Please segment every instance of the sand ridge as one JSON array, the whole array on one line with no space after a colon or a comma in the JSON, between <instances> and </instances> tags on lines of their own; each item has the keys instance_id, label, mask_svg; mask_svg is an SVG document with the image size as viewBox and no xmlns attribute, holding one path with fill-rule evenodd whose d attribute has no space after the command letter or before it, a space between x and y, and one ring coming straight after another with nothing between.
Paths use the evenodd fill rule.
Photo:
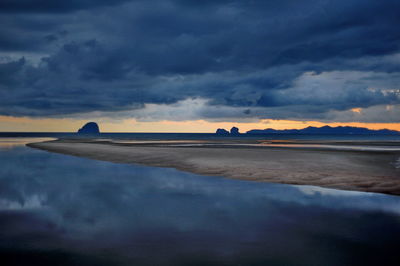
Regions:
<instances>
[{"instance_id":1,"label":"sand ridge","mask_svg":"<svg viewBox=\"0 0 400 266\"><path fill-rule=\"evenodd\" d=\"M400 169L396 168L396 163L400 156L400 152L392 151L377 152L367 151L349 151L318 149L306 149L275 147L265 147L247 146L223 145L216 143L204 146L189 143L182 146L182 142L176 145L169 143L165 145L161 143L147 143L143 145L139 143L113 143L108 141L80 140L59 140L47 142L27 144L31 147L48 151L119 163L133 163L161 167L171 167L176 169L204 175L216 175L230 178L263 182L269 182L302 185L311 185L338 189L375 192L400 195Z\"/></svg>"}]
</instances>

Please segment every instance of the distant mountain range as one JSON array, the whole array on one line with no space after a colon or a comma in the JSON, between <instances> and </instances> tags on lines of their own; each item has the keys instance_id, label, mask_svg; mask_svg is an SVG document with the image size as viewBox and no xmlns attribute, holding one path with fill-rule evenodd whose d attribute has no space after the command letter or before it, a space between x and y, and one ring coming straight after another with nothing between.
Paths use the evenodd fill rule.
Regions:
<instances>
[{"instance_id":1,"label":"distant mountain range","mask_svg":"<svg viewBox=\"0 0 400 266\"><path fill-rule=\"evenodd\" d=\"M378 130L372 130L367 128L357 127L344 126L332 127L328 126L318 127L310 127L312 126L302 129L293 129L277 130L269 128L265 129L256 129L245 132L248 134L333 134L331 135L340 134L345 134L366 135L399 135L400 131L390 130L386 129Z\"/></svg>"}]
</instances>

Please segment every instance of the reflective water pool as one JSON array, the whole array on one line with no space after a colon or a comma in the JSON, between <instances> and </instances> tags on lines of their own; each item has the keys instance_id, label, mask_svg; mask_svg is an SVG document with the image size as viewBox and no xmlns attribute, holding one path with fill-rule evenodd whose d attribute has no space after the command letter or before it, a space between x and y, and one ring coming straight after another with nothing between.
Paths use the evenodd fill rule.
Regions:
<instances>
[{"instance_id":1,"label":"reflective water pool","mask_svg":"<svg viewBox=\"0 0 400 266\"><path fill-rule=\"evenodd\" d=\"M200 176L169 169L110 163L44 152L17 145L0 148L0 257L3 265L388 265L397 263L400 234L400 197L369 193L342 191L312 187L249 182L213 177Z\"/></svg>"}]
</instances>

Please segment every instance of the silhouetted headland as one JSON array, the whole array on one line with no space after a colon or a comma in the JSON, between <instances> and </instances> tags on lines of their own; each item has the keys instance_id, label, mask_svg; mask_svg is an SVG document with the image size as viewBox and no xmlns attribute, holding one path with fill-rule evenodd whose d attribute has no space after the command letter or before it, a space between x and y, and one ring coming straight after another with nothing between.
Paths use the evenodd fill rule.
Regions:
<instances>
[{"instance_id":1,"label":"silhouetted headland","mask_svg":"<svg viewBox=\"0 0 400 266\"><path fill-rule=\"evenodd\" d=\"M311 126L306 128L300 129L290 129L278 130L270 128L264 129L255 129L247 131L245 134L257 135L270 134L287 134L320 135L381 135L400 135L400 131L390 130L389 129L373 130L367 128L357 127L344 126L332 127L328 126L318 127L313 127ZM222 128L218 128L216 132L217 135L226 135L237 136L241 135L237 127L232 127L230 132Z\"/></svg>"},{"instance_id":2,"label":"silhouetted headland","mask_svg":"<svg viewBox=\"0 0 400 266\"><path fill-rule=\"evenodd\" d=\"M385 129L379 130L372 130L367 128L357 127L344 126L332 127L328 126L318 127L310 127L312 126L302 129L293 129L277 130L269 128L265 129L254 129L246 132L246 134L312 134L310 135L317 134L325 134L340 135L344 134L365 135L399 135L400 133L399 131Z\"/></svg>"}]
</instances>

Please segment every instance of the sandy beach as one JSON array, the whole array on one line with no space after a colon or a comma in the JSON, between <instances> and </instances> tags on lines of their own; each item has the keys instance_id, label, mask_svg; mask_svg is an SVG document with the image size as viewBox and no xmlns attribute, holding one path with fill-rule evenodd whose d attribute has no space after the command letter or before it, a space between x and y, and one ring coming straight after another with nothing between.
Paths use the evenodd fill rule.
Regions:
<instances>
[{"instance_id":1,"label":"sandy beach","mask_svg":"<svg viewBox=\"0 0 400 266\"><path fill-rule=\"evenodd\" d=\"M400 152L395 150L352 150L328 149L322 144L320 148L304 147L296 147L268 146L257 143L211 143L178 141L174 142L116 142L100 140L73 140L59 140L27 144L30 147L53 152L119 163L133 163L151 166L176 168L176 169L203 175L222 176L229 178L253 181L303 185L311 185L339 189L383 193L400 195L400 169L398 168ZM377 144L371 143L372 147Z\"/></svg>"}]
</instances>

